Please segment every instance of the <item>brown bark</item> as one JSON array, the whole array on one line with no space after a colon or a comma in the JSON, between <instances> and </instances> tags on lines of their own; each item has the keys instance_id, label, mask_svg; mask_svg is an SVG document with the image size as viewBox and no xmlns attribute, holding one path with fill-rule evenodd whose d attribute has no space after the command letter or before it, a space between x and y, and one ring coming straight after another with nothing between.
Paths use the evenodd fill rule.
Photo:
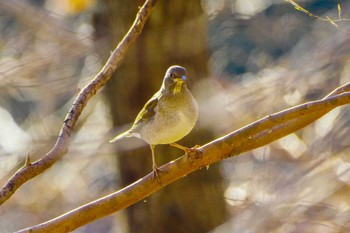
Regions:
<instances>
[{"instance_id":1,"label":"brown bark","mask_svg":"<svg viewBox=\"0 0 350 233\"><path fill-rule=\"evenodd\" d=\"M132 122L145 103L160 87L165 71L170 65L178 64L188 68L190 81L189 88L198 79L207 75L207 64L208 58L206 36L206 18L202 12L199 1L159 1L140 39L128 54L124 63L106 89L108 98L111 102L111 107L114 120L116 126ZM192 175L186 179L176 183L147 199L147 201L136 204L127 209L130 232L184 232L206 232L225 221L225 208L223 194L223 188L219 172L219 165L214 165L208 170L204 170ZM136 3L128 1L105 1L107 11L100 15L96 15L96 26L98 41L114 41L120 37L120 33L135 12ZM151 171L151 152L149 147L145 142L143 147L129 151L118 151L119 164L122 186L125 186L140 178ZM156 158L158 166L178 157L183 152L165 145L156 147ZM179 143L189 147L209 140L210 132L202 133L200 129L196 129ZM116 144L116 148L121 148L124 143L129 144L138 143L137 139L126 139Z\"/></svg>"}]
</instances>

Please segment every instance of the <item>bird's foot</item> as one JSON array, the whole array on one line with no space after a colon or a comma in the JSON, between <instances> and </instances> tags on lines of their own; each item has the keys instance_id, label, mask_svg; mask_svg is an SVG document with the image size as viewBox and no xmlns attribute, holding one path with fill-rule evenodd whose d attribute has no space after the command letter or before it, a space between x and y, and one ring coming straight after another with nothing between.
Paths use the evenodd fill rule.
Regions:
<instances>
[{"instance_id":1,"label":"bird's foot","mask_svg":"<svg viewBox=\"0 0 350 233\"><path fill-rule=\"evenodd\" d=\"M156 178L159 185L162 186L159 174L159 172L163 172L163 170L159 168L155 165L153 165L153 168L152 181Z\"/></svg>"},{"instance_id":2,"label":"bird's foot","mask_svg":"<svg viewBox=\"0 0 350 233\"><path fill-rule=\"evenodd\" d=\"M183 150L188 156L193 157L193 155L195 159L197 159L201 157L201 154L204 152L201 150L201 146L199 145L193 146L195 147L190 148L180 145L176 143L171 143L170 145L174 147L176 147Z\"/></svg>"},{"instance_id":3,"label":"bird's foot","mask_svg":"<svg viewBox=\"0 0 350 233\"><path fill-rule=\"evenodd\" d=\"M186 154L187 154L191 157L197 159L201 158L203 153L203 152L200 145L195 145L194 147L190 148L189 147L187 153L185 150Z\"/></svg>"}]
</instances>

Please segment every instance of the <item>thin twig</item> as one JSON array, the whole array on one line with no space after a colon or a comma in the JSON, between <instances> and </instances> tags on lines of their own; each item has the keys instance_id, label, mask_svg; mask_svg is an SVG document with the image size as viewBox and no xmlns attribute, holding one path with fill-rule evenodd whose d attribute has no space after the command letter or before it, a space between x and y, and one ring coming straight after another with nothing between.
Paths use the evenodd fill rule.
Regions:
<instances>
[{"instance_id":1,"label":"thin twig","mask_svg":"<svg viewBox=\"0 0 350 233\"><path fill-rule=\"evenodd\" d=\"M315 18L322 21L326 21L341 31L348 34L349 32L342 29L341 29L337 23L338 22L346 21L350 21L350 19L344 18L342 16L342 12L340 3L339 2L337 6L338 12L338 19L334 19L328 16L327 16L324 18L314 14L302 7L297 3L293 0L284 0L294 6L295 9L302 12L307 15L313 18Z\"/></svg>"},{"instance_id":2,"label":"thin twig","mask_svg":"<svg viewBox=\"0 0 350 233\"><path fill-rule=\"evenodd\" d=\"M56 143L48 153L39 160L32 163L27 163L16 172L7 182L0 191L0 205L10 198L20 186L29 180L40 174L53 165L58 160L67 153L72 132L79 117L90 98L95 95L100 88L105 85L108 80L109 80L129 48L141 33L145 23L151 12L157 0L147 0L140 9L133 24L130 29L112 53L105 65L101 70L80 92L74 101L65 119L57 140Z\"/></svg>"}]
</instances>

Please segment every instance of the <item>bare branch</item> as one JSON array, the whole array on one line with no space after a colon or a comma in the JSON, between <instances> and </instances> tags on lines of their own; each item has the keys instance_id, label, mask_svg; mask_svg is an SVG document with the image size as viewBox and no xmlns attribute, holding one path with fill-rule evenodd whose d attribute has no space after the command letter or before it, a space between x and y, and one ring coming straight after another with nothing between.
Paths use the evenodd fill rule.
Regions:
<instances>
[{"instance_id":1,"label":"bare branch","mask_svg":"<svg viewBox=\"0 0 350 233\"><path fill-rule=\"evenodd\" d=\"M40 174L53 165L60 158L67 153L70 140L71 134L76 123L85 106L91 97L95 95L100 88L105 85L108 80L109 80L129 48L134 42L139 35L140 35L145 23L151 12L157 0L147 0L140 9L133 24L130 29L112 53L105 65L97 75L80 91L66 117L55 145L53 147L44 157L33 163L27 163L16 172L7 182L0 191L0 205L10 198L20 186L29 180Z\"/></svg>"},{"instance_id":2,"label":"bare branch","mask_svg":"<svg viewBox=\"0 0 350 233\"><path fill-rule=\"evenodd\" d=\"M187 175L192 172L228 157L237 155L243 152L257 148L279 139L293 132L302 128L316 120L335 108L350 103L350 83L338 88L333 91L323 99L303 104L265 117L249 125L218 139L211 142L201 147L202 154L191 154L183 156L162 166L161 180L163 187ZM52 232L53 228L57 232L64 232L71 231L79 227L117 211L125 208L139 201L160 189L158 182L152 179L152 172L146 176L121 190L87 204L69 212L56 218L41 224L21 230L19 233L30 232L34 233L39 232Z\"/></svg>"},{"instance_id":3,"label":"bare branch","mask_svg":"<svg viewBox=\"0 0 350 233\"><path fill-rule=\"evenodd\" d=\"M328 16L327 16L324 18L314 14L299 5L299 4L292 0L284 0L294 6L295 9L302 12L307 15L313 18L315 18L322 21L326 21L328 22L335 27L345 33L349 33L350 32L341 29L337 23L338 22L346 21L350 21L350 19L344 18L342 18L342 12L340 3L337 4L338 14L338 19L334 19Z\"/></svg>"}]
</instances>

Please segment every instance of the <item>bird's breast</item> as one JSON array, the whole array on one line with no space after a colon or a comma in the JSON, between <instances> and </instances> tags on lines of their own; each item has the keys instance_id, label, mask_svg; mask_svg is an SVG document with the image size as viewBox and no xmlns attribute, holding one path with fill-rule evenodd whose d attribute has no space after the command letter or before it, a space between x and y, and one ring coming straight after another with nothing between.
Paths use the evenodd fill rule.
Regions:
<instances>
[{"instance_id":1,"label":"bird's breast","mask_svg":"<svg viewBox=\"0 0 350 233\"><path fill-rule=\"evenodd\" d=\"M143 126L140 132L141 138L150 144L167 144L175 142L179 140L188 134L192 130L196 123L198 116L198 107L196 101L186 87L184 94L180 95L174 95L159 99L158 105L155 110L156 114L147 124Z\"/></svg>"}]
</instances>

